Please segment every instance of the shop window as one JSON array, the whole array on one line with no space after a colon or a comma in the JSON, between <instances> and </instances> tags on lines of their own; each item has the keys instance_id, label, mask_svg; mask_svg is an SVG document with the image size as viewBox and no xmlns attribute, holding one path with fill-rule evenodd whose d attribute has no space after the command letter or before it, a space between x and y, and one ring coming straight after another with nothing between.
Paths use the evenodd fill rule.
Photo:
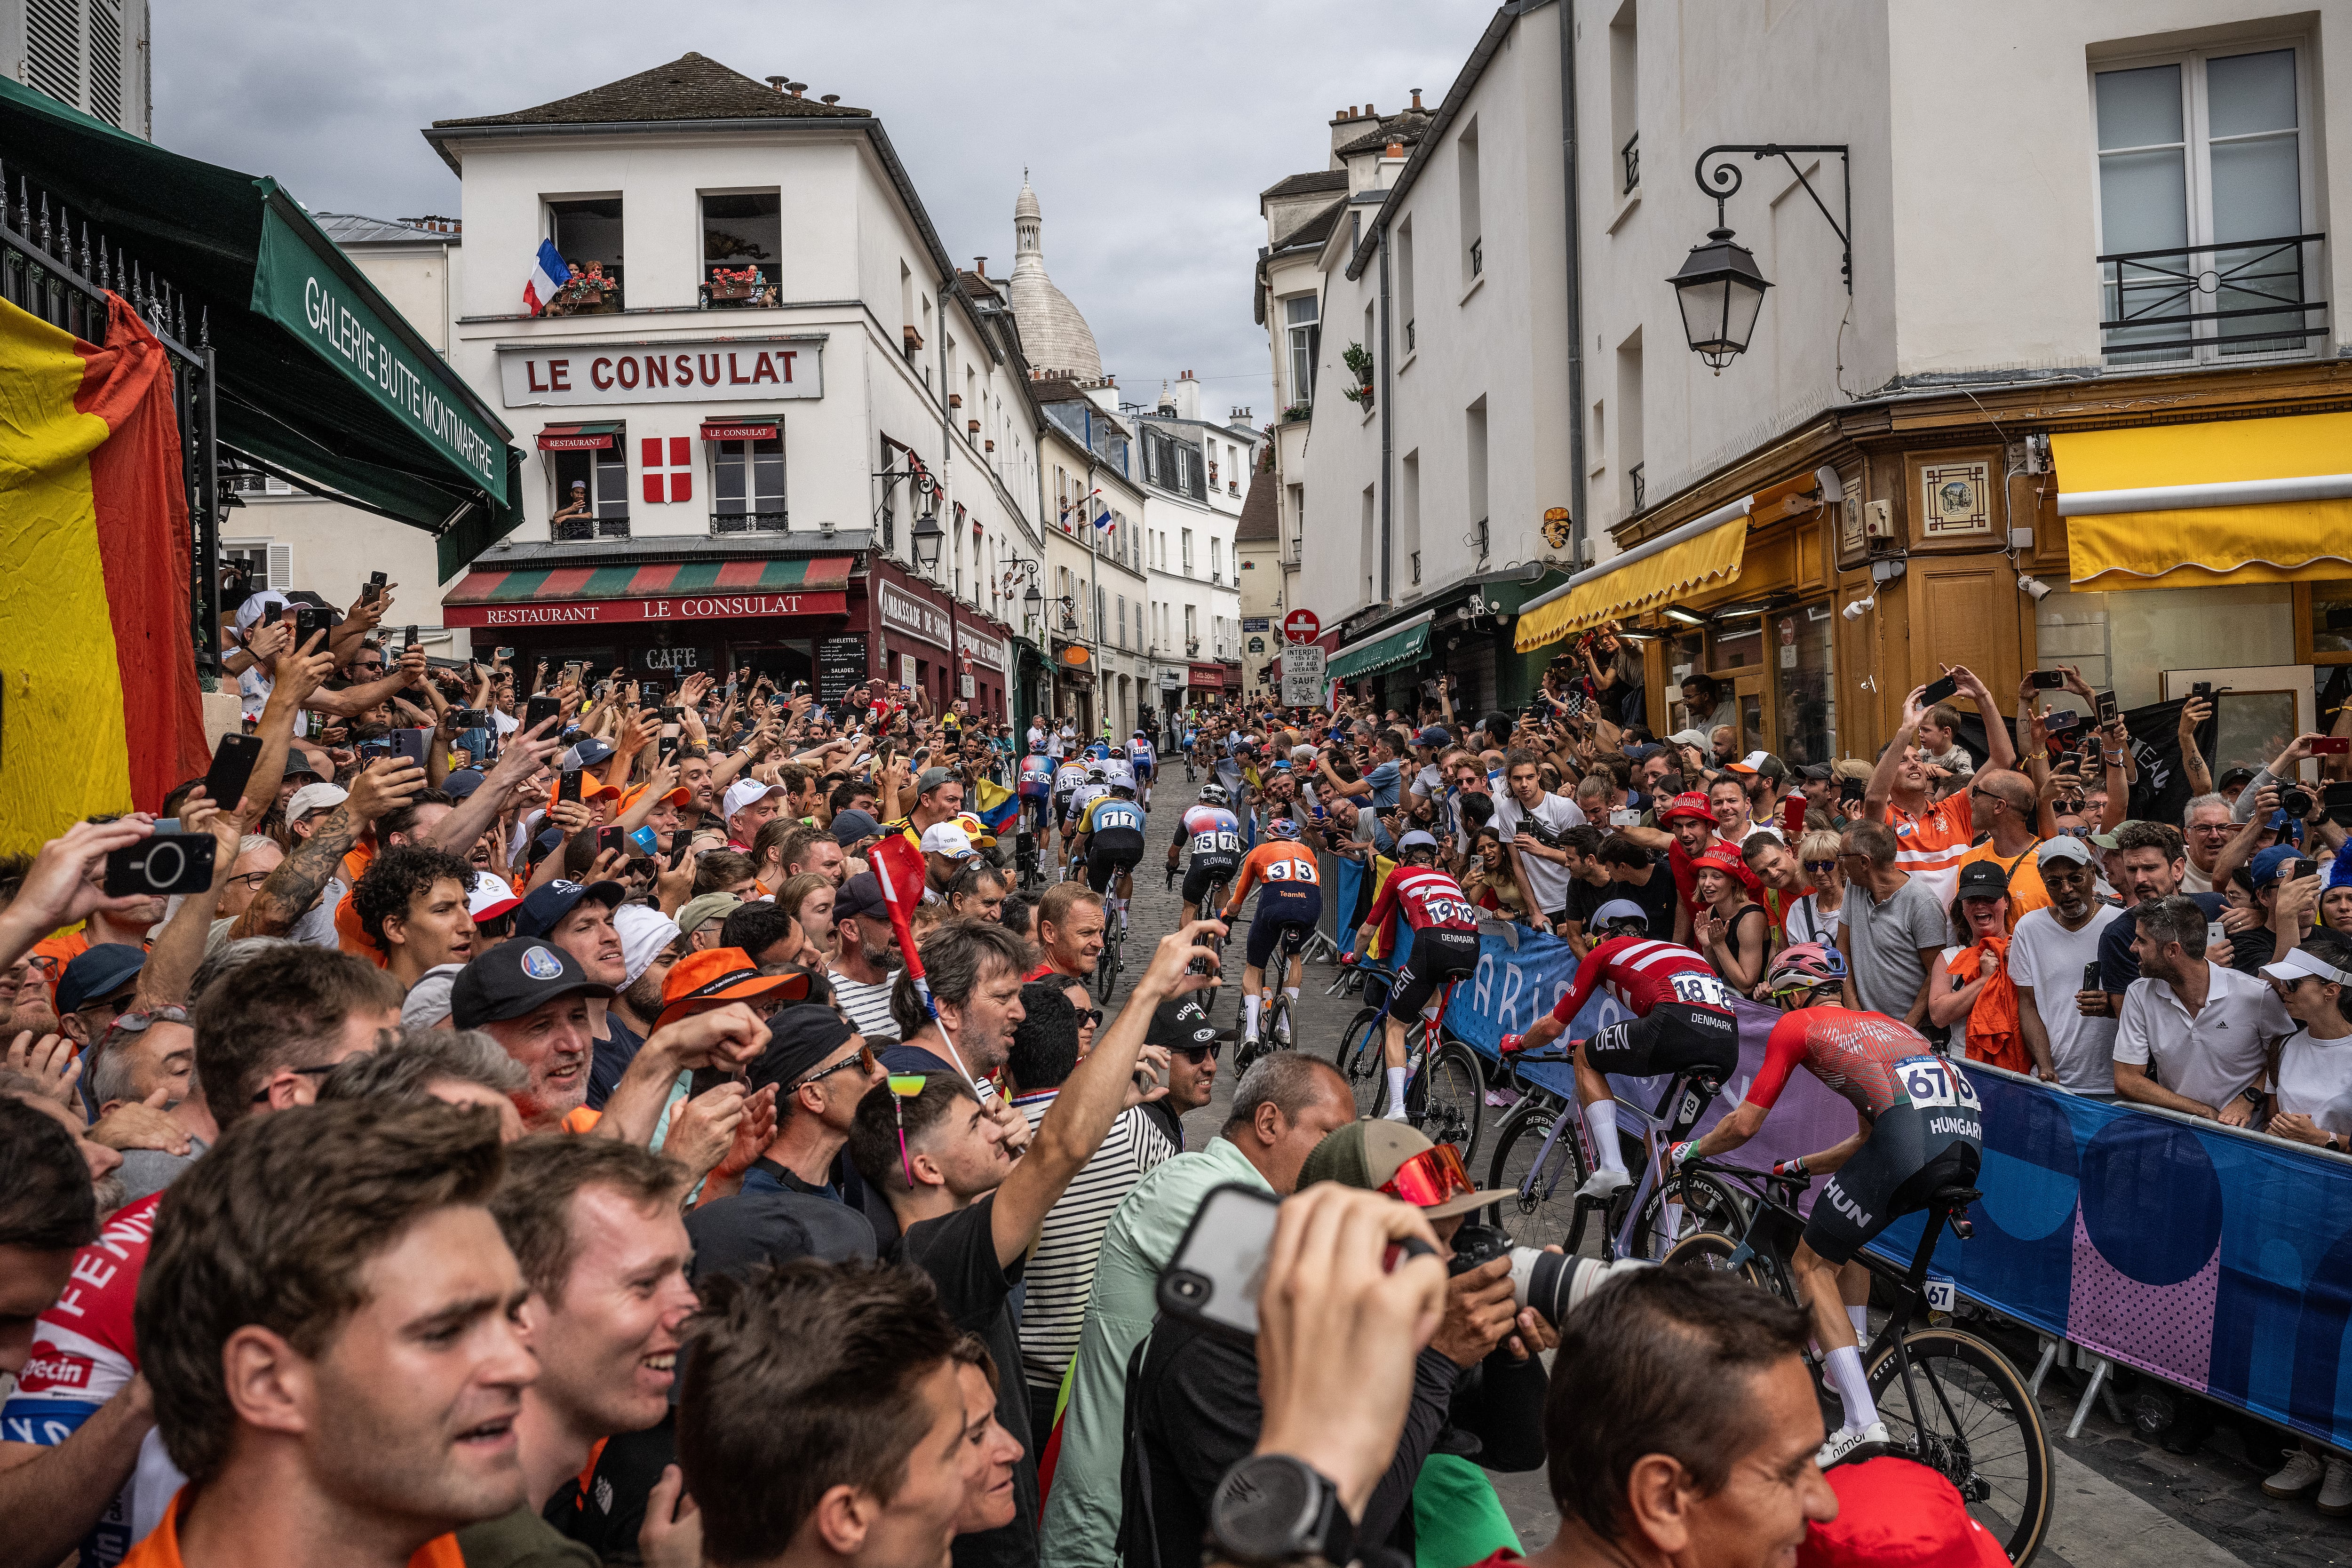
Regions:
<instances>
[{"instance_id":1,"label":"shop window","mask_svg":"<svg viewBox=\"0 0 2352 1568\"><path fill-rule=\"evenodd\" d=\"M788 528L784 482L785 464L780 425L773 436L760 438L712 440L713 532L782 531Z\"/></svg>"},{"instance_id":2,"label":"shop window","mask_svg":"<svg viewBox=\"0 0 2352 1568\"><path fill-rule=\"evenodd\" d=\"M623 201L619 196L548 202L550 237L574 275L546 309L549 315L618 312L624 306Z\"/></svg>"},{"instance_id":3,"label":"shop window","mask_svg":"<svg viewBox=\"0 0 2352 1568\"><path fill-rule=\"evenodd\" d=\"M780 298L781 206L777 192L752 194L707 195L702 197L703 268L699 300L705 308L733 309L774 307Z\"/></svg>"},{"instance_id":4,"label":"shop window","mask_svg":"<svg viewBox=\"0 0 2352 1568\"><path fill-rule=\"evenodd\" d=\"M2309 589L2310 605L2307 625L2313 662L2326 664L2352 663L2352 581L2315 583Z\"/></svg>"},{"instance_id":5,"label":"shop window","mask_svg":"<svg viewBox=\"0 0 2352 1568\"><path fill-rule=\"evenodd\" d=\"M615 437L608 447L596 449L546 452L553 490L550 533L552 541L573 542L599 538L625 538L630 535L625 450L622 438Z\"/></svg>"},{"instance_id":6,"label":"shop window","mask_svg":"<svg viewBox=\"0 0 2352 1568\"><path fill-rule=\"evenodd\" d=\"M2053 591L2035 605L2038 666L2075 665L2093 689L2112 689L2125 710L2164 700L2162 676L2168 669L2263 668L2296 663L2293 586L2280 584L2095 592ZM2080 709L2079 700L2053 693L2054 706Z\"/></svg>"},{"instance_id":7,"label":"shop window","mask_svg":"<svg viewBox=\"0 0 2352 1568\"><path fill-rule=\"evenodd\" d=\"M1778 742L1771 749L1791 766L1832 761L1838 755L1832 637L1835 619L1828 605L1813 605L1769 617L1774 651Z\"/></svg>"}]
</instances>

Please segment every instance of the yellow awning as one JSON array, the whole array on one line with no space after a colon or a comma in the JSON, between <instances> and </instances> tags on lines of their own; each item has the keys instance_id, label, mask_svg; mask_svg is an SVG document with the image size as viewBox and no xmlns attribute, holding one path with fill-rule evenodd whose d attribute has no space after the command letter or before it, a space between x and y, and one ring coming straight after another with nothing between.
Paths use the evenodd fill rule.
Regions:
<instances>
[{"instance_id":1,"label":"yellow awning","mask_svg":"<svg viewBox=\"0 0 2352 1568\"><path fill-rule=\"evenodd\" d=\"M2069 545L2069 577L2075 587L2095 590L2268 584L2352 577L2352 412L2053 435L2051 441Z\"/></svg>"},{"instance_id":2,"label":"yellow awning","mask_svg":"<svg viewBox=\"0 0 2352 1568\"><path fill-rule=\"evenodd\" d=\"M1605 620L1612 620L1685 598L1694 593L1734 582L1739 574L1748 529L1748 500L1740 501L1736 517L1613 571L1604 568L1555 597L1522 612L1515 626L1515 648L1528 653Z\"/></svg>"}]
</instances>

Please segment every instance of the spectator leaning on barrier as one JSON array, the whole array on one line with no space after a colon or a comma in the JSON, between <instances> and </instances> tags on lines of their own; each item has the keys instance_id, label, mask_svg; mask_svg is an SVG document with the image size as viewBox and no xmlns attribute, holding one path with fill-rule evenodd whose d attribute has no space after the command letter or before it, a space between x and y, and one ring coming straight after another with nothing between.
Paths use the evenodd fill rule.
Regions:
<instances>
[{"instance_id":1,"label":"spectator leaning on barrier","mask_svg":"<svg viewBox=\"0 0 2352 1568\"><path fill-rule=\"evenodd\" d=\"M2073 1091L2106 1099L2116 1092L2112 1065L2116 1026L2098 982L2099 944L2107 926L2127 917L2094 896L2095 878L2091 851L2081 838L2063 836L2044 840L2036 852L2037 865L2051 904L2021 917L2009 946L2008 970L2017 994L2019 1028L2037 1075Z\"/></svg>"},{"instance_id":2,"label":"spectator leaning on barrier","mask_svg":"<svg viewBox=\"0 0 2352 1568\"><path fill-rule=\"evenodd\" d=\"M2136 925L2131 917L2137 907L2178 894L2184 858L2179 841L2167 826L2156 823L2126 821L2112 835L2113 847L2106 852L2109 875L2122 899L2125 920L2109 924L2102 934L2099 952L2101 989L2106 994L2107 1016L2120 1017L2125 993L2141 973L2134 946ZM2182 894L2191 900L2210 923L2208 941L2215 943L2224 938L2221 926L2227 902L2221 893Z\"/></svg>"},{"instance_id":3,"label":"spectator leaning on barrier","mask_svg":"<svg viewBox=\"0 0 2352 1568\"><path fill-rule=\"evenodd\" d=\"M2256 1121L2264 1100L2261 1084L2272 1044L2294 1032L2294 1023L2270 984L2206 961L2207 915L2189 897L2176 894L2139 909L2133 944L2140 975L2126 994L2117 1026L2114 1061L2115 1089L2121 1098L2242 1127Z\"/></svg>"},{"instance_id":4,"label":"spectator leaning on barrier","mask_svg":"<svg viewBox=\"0 0 2352 1568\"><path fill-rule=\"evenodd\" d=\"M2275 985L2286 1011L2299 1027L2280 1045L2271 1074L2273 1102L2265 1130L2273 1135L2352 1154L2352 943L2331 932L2316 931L2298 949L2263 968L2263 974Z\"/></svg>"}]
</instances>

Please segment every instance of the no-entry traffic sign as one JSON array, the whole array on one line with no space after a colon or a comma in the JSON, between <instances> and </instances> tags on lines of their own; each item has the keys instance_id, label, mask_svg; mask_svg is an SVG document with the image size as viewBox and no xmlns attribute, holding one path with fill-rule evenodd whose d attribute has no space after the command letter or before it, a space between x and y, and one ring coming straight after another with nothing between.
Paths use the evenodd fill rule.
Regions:
<instances>
[{"instance_id":1,"label":"no-entry traffic sign","mask_svg":"<svg viewBox=\"0 0 2352 1568\"><path fill-rule=\"evenodd\" d=\"M1283 624L1284 637L1289 642L1302 644L1313 642L1320 634L1319 618L1309 610L1299 609L1291 612Z\"/></svg>"}]
</instances>

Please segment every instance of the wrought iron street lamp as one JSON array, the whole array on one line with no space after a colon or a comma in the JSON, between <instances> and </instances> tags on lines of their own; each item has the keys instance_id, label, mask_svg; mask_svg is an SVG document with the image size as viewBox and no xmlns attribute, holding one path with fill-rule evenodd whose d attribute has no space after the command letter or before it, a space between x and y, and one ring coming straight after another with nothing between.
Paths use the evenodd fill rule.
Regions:
<instances>
[{"instance_id":1,"label":"wrought iron street lamp","mask_svg":"<svg viewBox=\"0 0 2352 1568\"><path fill-rule=\"evenodd\" d=\"M1675 289L1688 344L1717 374L1748 347L1764 295L1773 284L1761 274L1751 251L1738 243L1726 222L1726 204L1743 184L1739 168L1727 158L1709 170L1707 162L1722 153L1748 153L1758 159L1780 156L1837 235L1843 248L1842 269L1847 291L1852 292L1850 168L1846 179L1844 226L1832 217L1791 154L1836 153L1845 165L1848 149L1843 145L1719 144L1700 154L1694 174L1702 192L1717 203L1717 224L1703 244L1694 247L1681 270L1668 280Z\"/></svg>"},{"instance_id":2,"label":"wrought iron street lamp","mask_svg":"<svg viewBox=\"0 0 2352 1568\"><path fill-rule=\"evenodd\" d=\"M910 531L909 542L917 566L926 574L932 572L938 564L946 536L936 511L927 512L917 521Z\"/></svg>"}]
</instances>

